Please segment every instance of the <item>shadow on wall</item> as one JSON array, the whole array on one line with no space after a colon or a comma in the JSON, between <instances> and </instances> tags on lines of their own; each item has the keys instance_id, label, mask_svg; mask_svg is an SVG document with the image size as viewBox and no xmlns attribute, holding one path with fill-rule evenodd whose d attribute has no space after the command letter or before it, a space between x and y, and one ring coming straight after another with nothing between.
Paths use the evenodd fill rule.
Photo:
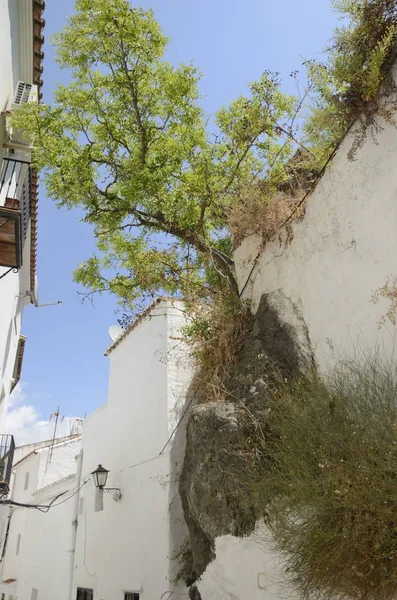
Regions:
<instances>
[{"instance_id":1,"label":"shadow on wall","mask_svg":"<svg viewBox=\"0 0 397 600\"><path fill-rule=\"evenodd\" d=\"M197 384L192 383L185 397L185 400L180 412L182 419L175 433L170 451L170 462L171 468L169 490L170 539L169 554L170 558L169 569L169 579L176 589L182 588L186 590L185 585L191 585L195 579L186 569L186 565L190 562L186 554L190 553L189 531L184 517L184 513L181 499L179 491L179 483L184 459L186 444L186 428L190 412L190 408L194 403L197 388ZM198 595L194 600L201 600Z\"/></svg>"}]
</instances>

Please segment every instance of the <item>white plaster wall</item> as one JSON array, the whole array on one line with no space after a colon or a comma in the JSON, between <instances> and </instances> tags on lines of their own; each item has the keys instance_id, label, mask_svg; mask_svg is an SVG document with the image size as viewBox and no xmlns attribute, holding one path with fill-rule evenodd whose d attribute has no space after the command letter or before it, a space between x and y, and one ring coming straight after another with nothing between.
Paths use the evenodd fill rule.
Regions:
<instances>
[{"instance_id":1,"label":"white plaster wall","mask_svg":"<svg viewBox=\"0 0 397 600\"><path fill-rule=\"evenodd\" d=\"M29 245L30 235L28 235L23 256L24 265L19 273L9 272L0 282L0 425L0 433L4 432L5 419L9 398L9 394L16 353L18 339L21 332L21 322L23 309L29 300L18 300L17 295L26 292L29 272ZM21 75L21 55L20 20L19 16L21 4L25 4L29 0L0 0L0 112L4 110L12 97L17 81L21 79L25 79L28 74L26 67ZM4 126L4 118L0 116L0 166L4 155L3 143L5 131ZM28 50L24 44L25 53L21 54L24 60L32 62L31 57L32 47ZM9 269L0 267L0 276Z\"/></svg>"},{"instance_id":2,"label":"white plaster wall","mask_svg":"<svg viewBox=\"0 0 397 600\"><path fill-rule=\"evenodd\" d=\"M19 27L18 18L18 4L16 0L0 0L0 94L0 108L2 112L7 104L14 82L13 71L16 75L18 72L18 52L14 41L14 49L12 39L18 41L18 31Z\"/></svg>"},{"instance_id":3,"label":"white plaster wall","mask_svg":"<svg viewBox=\"0 0 397 600\"><path fill-rule=\"evenodd\" d=\"M22 555L16 593L19 599L31 599L31 588L37 588L39 600L68 600L70 571L71 537L74 515L74 503L72 499L52 508L48 513L42 513L36 510L30 510L27 516L26 526L24 531ZM53 497L65 491L65 498L69 497L77 489L75 480L69 478L66 482L62 481L33 496L33 502L48 504Z\"/></svg>"},{"instance_id":4,"label":"white plaster wall","mask_svg":"<svg viewBox=\"0 0 397 600\"><path fill-rule=\"evenodd\" d=\"M347 154L354 140L354 131L347 136L329 168L308 200L306 214L302 222L292 224L292 241L288 243L288 233L283 229L280 239L267 243L258 261L244 295L252 300L255 309L262 294L279 290L295 303L305 320L317 363L325 372L338 358L378 346L385 355L392 355L395 347L395 328L389 323L379 330L379 322L389 305L388 301L381 299L377 305L371 301L374 292L384 285L389 277L397 276L397 172L394 166L397 155L397 130L394 124L379 118L380 131L373 138L370 133L362 148L357 151L354 161L348 161ZM235 256L240 287L245 285L260 243L258 236L251 236L237 249Z\"/></svg>"},{"instance_id":5,"label":"white plaster wall","mask_svg":"<svg viewBox=\"0 0 397 600\"><path fill-rule=\"evenodd\" d=\"M14 507L11 512L12 513L5 553L2 566L2 581L13 579L18 580L21 569L21 563L24 550L24 544L26 536L27 521L29 516L27 510L19 507ZM36 490L39 464L39 456L36 454L30 454L15 470L12 498L23 503L31 503L32 499L32 492ZM29 485L27 490L25 490L25 473L29 473ZM21 535L19 551L17 554L18 535Z\"/></svg>"},{"instance_id":6,"label":"white plaster wall","mask_svg":"<svg viewBox=\"0 0 397 600\"><path fill-rule=\"evenodd\" d=\"M48 446L51 440L44 440L46 441L35 442L16 447L14 454L14 465L15 465L29 454L35 450L39 450ZM56 443L59 444L63 442L69 442L74 440L72 436L64 436L60 438L56 438ZM76 440L78 435L76 434Z\"/></svg>"},{"instance_id":7,"label":"white plaster wall","mask_svg":"<svg viewBox=\"0 0 397 600\"><path fill-rule=\"evenodd\" d=\"M159 453L168 440L170 429L170 418L175 419L175 406L180 403L182 389L176 390L172 351L169 352L170 332L176 333L176 322L182 318L165 303L161 303L110 353L110 366L108 400L104 406L86 420L83 435L83 457L82 480L87 481L80 493L81 513L78 518L73 591L74 599L76 587L94 588L95 598L110 600L124 600L124 591L140 592L142 600L160 600L161 595L173 587L168 580L170 536L169 487L173 472L168 447L160 457ZM90 475L100 462L110 471L107 487L121 487L122 499L116 503L110 494L103 494L103 511L94 511L99 499ZM186 589L180 585L175 591L186 594Z\"/></svg>"},{"instance_id":8,"label":"white plaster wall","mask_svg":"<svg viewBox=\"0 0 397 600\"><path fill-rule=\"evenodd\" d=\"M72 473L76 473L76 457L80 451L81 443L81 437L67 443L63 442L54 445L51 454L51 448L45 448L38 450L38 453L40 461L37 480L37 489L39 490L60 480Z\"/></svg>"},{"instance_id":9,"label":"white plaster wall","mask_svg":"<svg viewBox=\"0 0 397 600\"><path fill-rule=\"evenodd\" d=\"M1 300L0 321L0 433L4 425L5 414L7 406L10 383L16 347L16 334L12 328L12 320L16 312L16 296L19 292L19 274L9 273L6 277L0 280L0 296ZM18 18L18 5L16 1L6 0L0 0L0 112L5 109L11 97L14 84L14 78L13 74L18 72L18 50L15 46L15 40L18 40L18 31L19 27ZM0 165L3 156L4 120L1 116L0 121ZM0 276L8 269L0 267Z\"/></svg>"},{"instance_id":10,"label":"white plaster wall","mask_svg":"<svg viewBox=\"0 0 397 600\"><path fill-rule=\"evenodd\" d=\"M18 502L29 504L41 504L48 505L53 498L65 492L55 503L62 502L45 513L32 509L13 507L4 559L1 565L3 582L9 579L16 579L15 583L10 584L0 583L0 593L14 594L20 598L30 599L32 587L38 589L40 600L68 600L70 590L73 521L75 517L75 503L73 495L78 486L76 478L77 457L80 451L81 439L75 437L69 441L63 440L54 446L51 462L47 461L49 448L40 448L24 458L14 469L14 483L11 497ZM21 536L19 553L16 552L19 534ZM29 473L28 486L25 491L26 474Z\"/></svg>"},{"instance_id":11,"label":"white plaster wall","mask_svg":"<svg viewBox=\"0 0 397 600\"><path fill-rule=\"evenodd\" d=\"M317 364L322 372L327 372L339 358L358 356L375 349L387 357L395 356L396 331L390 322L379 330L379 322L389 306L388 301L381 299L377 305L371 301L374 292L385 284L389 277L397 276L397 172L394 167L397 154L397 127L393 123L378 119L381 130L373 136L369 134L362 148L357 151L354 161L349 161L347 155L355 138L354 130L346 137L332 163L307 202L306 215L301 222L293 223L290 231L284 230L260 252L261 240L256 234L248 237L234 253L240 290L244 289L244 297L250 299L255 311L263 294L269 294L276 301L281 294L290 299L304 319ZM276 556L269 552L265 534L257 534L241 539L226 536L217 540L215 560L209 565L198 586L204 600L268 600L290 597L291 591L283 587L283 579ZM296 322L296 313L287 314L283 308L280 318L292 325ZM262 590L257 582L265 583Z\"/></svg>"},{"instance_id":12,"label":"white plaster wall","mask_svg":"<svg viewBox=\"0 0 397 600\"><path fill-rule=\"evenodd\" d=\"M169 459L171 467L171 473L168 486L168 499L170 526L170 532L168 556L170 556L168 576L170 582L174 580L180 568L180 563L171 557L177 556L181 548L188 538L188 530L183 515L183 510L179 493L179 480L184 458L186 441L185 431L189 413L189 407L194 392L187 394L194 370L194 366L190 356L190 350L181 339L181 330L187 323L186 317L182 303L175 303L174 310L169 319L169 332L167 354L168 415L168 431L170 435L174 432L169 449Z\"/></svg>"},{"instance_id":13,"label":"white plaster wall","mask_svg":"<svg viewBox=\"0 0 397 600\"><path fill-rule=\"evenodd\" d=\"M169 435L174 430L179 420L185 404L186 396L186 390L191 380L194 367L193 363L190 357L189 350L181 338L181 330L187 323L187 319L182 302L174 302L172 312L169 312L167 346L165 359L167 366L168 411L168 425Z\"/></svg>"},{"instance_id":14,"label":"white plaster wall","mask_svg":"<svg viewBox=\"0 0 397 600\"><path fill-rule=\"evenodd\" d=\"M294 596L293 591L284 582L280 563L275 555L269 552L266 545L266 531L264 527L259 525L255 533L246 538L239 538L228 535L216 539L216 560L209 565L198 585L203 600L292 600Z\"/></svg>"}]
</instances>

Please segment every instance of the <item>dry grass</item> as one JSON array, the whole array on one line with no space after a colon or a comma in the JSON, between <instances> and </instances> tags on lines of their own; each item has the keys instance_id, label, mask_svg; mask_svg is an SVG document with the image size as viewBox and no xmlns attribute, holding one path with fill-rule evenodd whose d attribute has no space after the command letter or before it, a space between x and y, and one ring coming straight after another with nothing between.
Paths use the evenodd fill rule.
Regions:
<instances>
[{"instance_id":1,"label":"dry grass","mask_svg":"<svg viewBox=\"0 0 397 600\"><path fill-rule=\"evenodd\" d=\"M382 298L388 299L390 303L388 308L384 315L383 314L378 324L379 328L386 324L388 320L394 327L397 322L397 277L392 277L387 280L384 286L375 291L372 297L372 302L377 303L381 297Z\"/></svg>"},{"instance_id":2,"label":"dry grass","mask_svg":"<svg viewBox=\"0 0 397 600\"><path fill-rule=\"evenodd\" d=\"M301 188L297 189L294 196L281 191L276 192L269 200L263 192L260 184L256 184L241 190L238 201L229 209L228 218L228 226L233 238L235 248L239 245L244 238L252 234L259 234L265 242L270 240L276 236L285 222L293 215L293 219L296 220L303 218L305 210L305 204L303 203L299 206L305 194L305 190Z\"/></svg>"},{"instance_id":3,"label":"dry grass","mask_svg":"<svg viewBox=\"0 0 397 600\"><path fill-rule=\"evenodd\" d=\"M287 575L298 589L302 598L372 600L391 600L397 596L397 372L395 364L382 362L377 356L364 358L360 363L348 362L341 364L325 384L320 381L301 382L291 387L281 388L274 398L266 422L266 444L260 439L256 445L266 449L272 466L263 484L263 496L273 498L267 506L267 512L277 551L284 556Z\"/></svg>"},{"instance_id":4,"label":"dry grass","mask_svg":"<svg viewBox=\"0 0 397 600\"><path fill-rule=\"evenodd\" d=\"M198 367L197 377L201 382L202 393L201 398L208 402L215 400L220 402L227 397L227 385L232 366L236 363L239 352L242 348L247 335L251 329L253 322L253 316L248 305L244 304L237 304L233 298L220 294L210 305L203 305L196 307L196 311L190 325L185 328L185 334L192 347L192 353Z\"/></svg>"}]
</instances>

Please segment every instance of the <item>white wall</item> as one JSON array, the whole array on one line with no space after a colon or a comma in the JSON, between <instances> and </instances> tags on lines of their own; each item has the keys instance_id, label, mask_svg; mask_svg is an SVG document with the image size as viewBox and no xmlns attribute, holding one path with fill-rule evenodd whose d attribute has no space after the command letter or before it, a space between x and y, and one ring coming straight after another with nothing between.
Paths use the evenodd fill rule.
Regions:
<instances>
[{"instance_id":1,"label":"white wall","mask_svg":"<svg viewBox=\"0 0 397 600\"><path fill-rule=\"evenodd\" d=\"M74 501L70 499L60 505L50 509L48 513L42 513L36 510L31 510L27 516L28 517L23 537L23 544L22 557L16 592L17 597L22 600L23 598L30 599L32 588L38 589L38 600L68 600L70 572L71 537L74 515ZM68 498L75 490L75 480L70 478L65 482L60 482L35 495L34 502L46 504L55 496L66 491L64 498ZM63 497L58 500L61 502Z\"/></svg>"},{"instance_id":2,"label":"white wall","mask_svg":"<svg viewBox=\"0 0 397 600\"><path fill-rule=\"evenodd\" d=\"M216 560L210 564L202 578L197 584L203 600L294 600L293 592L283 581L281 566L276 556L269 552L264 541L266 537L266 530L262 525L258 525L257 531L249 537L239 538L228 535L216 539Z\"/></svg>"},{"instance_id":3,"label":"white wall","mask_svg":"<svg viewBox=\"0 0 397 600\"><path fill-rule=\"evenodd\" d=\"M55 440L51 455L49 447L38 450L40 458L40 464L37 477L37 489L39 490L55 483L72 473L76 473L76 457L80 451L81 443L81 436L67 442L63 441L57 444Z\"/></svg>"},{"instance_id":4,"label":"white wall","mask_svg":"<svg viewBox=\"0 0 397 600\"><path fill-rule=\"evenodd\" d=\"M35 442L16 447L14 454L14 465L19 462L29 454L34 451L39 450L48 446L51 440L45 440L43 441ZM80 434L76 434L72 436L64 436L56 439L57 445L63 442L73 441L73 438L78 439L79 435Z\"/></svg>"},{"instance_id":5,"label":"white wall","mask_svg":"<svg viewBox=\"0 0 397 600\"><path fill-rule=\"evenodd\" d=\"M288 242L288 232L282 230L280 238L266 244L244 296L251 298L256 308L262 294L280 290L299 307L307 327L317 363L322 370L329 368L336 359L379 344L383 352L389 356L394 350L396 329L389 323L379 330L379 321L390 305L385 299L374 305L371 299L375 291L384 286L389 277L397 276L397 172L394 166L397 155L397 133L395 124L378 119L381 131L373 137L369 134L362 148L357 151L354 161L348 161L347 154L354 140L354 132L347 136L329 168L308 200L306 214L302 222L292 224L292 241ZM245 284L259 246L257 235L246 239L235 253L240 287Z\"/></svg>"},{"instance_id":6,"label":"white wall","mask_svg":"<svg viewBox=\"0 0 397 600\"><path fill-rule=\"evenodd\" d=\"M18 31L19 27L18 16L18 1L0 0L0 93L0 109L3 111L8 101L10 92L13 88L14 81L13 74L18 72L18 52L12 52L12 43L11 39L18 40Z\"/></svg>"},{"instance_id":7,"label":"white wall","mask_svg":"<svg viewBox=\"0 0 397 600\"><path fill-rule=\"evenodd\" d=\"M20 598L30 600L32 587L38 590L40 600L68 600L70 587L73 529L76 508L73 494L77 488L76 476L77 458L80 452L81 438L74 437L56 443L49 462L50 447L40 448L25 457L14 469L14 481L11 498L19 503L48 505L59 494L64 494L53 504L62 503L45 513L36 510L19 507L12 507L9 531L1 568L3 582L12 579L17 580L11 584L0 583L0 593L13 594ZM19 550L17 554L18 538Z\"/></svg>"},{"instance_id":8,"label":"white wall","mask_svg":"<svg viewBox=\"0 0 397 600\"><path fill-rule=\"evenodd\" d=\"M0 280L1 309L0 314L0 431L4 424L6 405L8 400L4 395L8 396L13 363L15 359L16 344L17 338L11 327L16 308L15 296L19 293L19 279L17 274L11 273L4 278ZM17 59L18 53L12 53L12 43L11 38L18 39L18 7L17 2L11 3L7 0L0 0L0 110L4 111L11 96L13 87L13 67L17 72ZM4 127L4 119L0 117L0 166L2 161L3 153ZM8 269L0 267L0 276Z\"/></svg>"},{"instance_id":9,"label":"white wall","mask_svg":"<svg viewBox=\"0 0 397 600\"><path fill-rule=\"evenodd\" d=\"M158 456L168 439L184 397L184 386L175 384L176 376L186 383L189 373L188 366L179 359L177 371L175 364L176 356L182 357L169 337L185 322L182 313L162 302L110 353L110 366L108 400L104 406L86 420L83 435L83 464L82 477L87 483L81 491L82 511L78 518L74 576L73 599L77 587L93 588L97 599L124 600L124 591L140 592L141 600L160 600L161 594L173 588L169 580L170 519L181 517L169 514L169 486L173 478L173 466L170 462L170 446L165 450L162 456ZM111 494L103 493L103 511L95 511L99 494L95 489L90 475L100 462L110 471L107 487L121 487L122 499L116 503ZM187 592L182 585L176 591Z\"/></svg>"},{"instance_id":10,"label":"white wall","mask_svg":"<svg viewBox=\"0 0 397 600\"><path fill-rule=\"evenodd\" d=\"M20 29L21 25L20 14L24 14L25 24L29 27L28 17L32 10L32 2L28 0L0 0L0 112L4 110L12 97L18 80L32 81L33 73L33 44L31 31L23 30L23 38ZM10 272L4 278L0 279L0 296L1 300L0 323L0 433L4 432L5 418L8 404L11 381L15 360L18 340L21 332L21 324L23 308L29 303L28 299L17 299L18 294L24 294L28 288L30 263L30 233L25 243L22 269L17 273ZM0 167L4 153L3 144L5 131L4 124L4 118L0 116ZM0 278L8 269L0 266ZM27 35L31 41L30 45L25 44ZM31 64L31 70L27 69L27 64ZM34 29L32 20L30 29Z\"/></svg>"},{"instance_id":11,"label":"white wall","mask_svg":"<svg viewBox=\"0 0 397 600\"><path fill-rule=\"evenodd\" d=\"M290 231L282 230L279 237L266 244L255 264L262 240L256 235L249 236L235 252L235 257L240 290L245 287L244 297L250 299L255 311L263 294L269 294L275 303L281 294L290 299L305 321L317 365L325 373L339 359L376 349L388 358L395 353L395 329L390 322L379 330L379 321L390 305L385 299L376 304L371 301L374 292L385 284L389 277L397 276L397 172L394 166L397 155L397 125L377 119L381 129L373 136L369 133L363 147L357 151L354 161L349 161L347 155L355 138L354 130L347 136L327 171L308 200L305 218L301 222L293 223ZM207 568L198 586L204 600L269 600L289 597L290 590L277 587L282 580L276 557L266 550L265 535L253 535L242 540L226 536L217 540L215 560ZM280 318L292 325L296 322L296 314L285 313L286 302ZM264 572L260 579L270 584L262 589L258 588L258 576L260 571ZM394 108L393 117L397 124L397 114ZM255 263L250 280L249 275Z\"/></svg>"}]
</instances>

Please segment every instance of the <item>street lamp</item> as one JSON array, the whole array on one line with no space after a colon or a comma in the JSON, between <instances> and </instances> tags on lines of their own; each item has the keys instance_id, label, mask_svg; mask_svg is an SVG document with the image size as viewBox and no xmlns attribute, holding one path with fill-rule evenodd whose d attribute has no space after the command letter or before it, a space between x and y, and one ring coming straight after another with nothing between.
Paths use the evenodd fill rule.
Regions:
<instances>
[{"instance_id":1,"label":"street lamp","mask_svg":"<svg viewBox=\"0 0 397 600\"><path fill-rule=\"evenodd\" d=\"M106 469L100 464L99 464L96 470L91 473L93 477L95 486L101 490L103 490L106 484L107 478L110 471Z\"/></svg>"},{"instance_id":2,"label":"street lamp","mask_svg":"<svg viewBox=\"0 0 397 600\"><path fill-rule=\"evenodd\" d=\"M115 492L114 499L119 501L121 498L121 493L120 488L109 488L105 487L108 475L110 471L106 469L100 464L99 464L96 470L91 473L92 474L95 486L102 492Z\"/></svg>"}]
</instances>

